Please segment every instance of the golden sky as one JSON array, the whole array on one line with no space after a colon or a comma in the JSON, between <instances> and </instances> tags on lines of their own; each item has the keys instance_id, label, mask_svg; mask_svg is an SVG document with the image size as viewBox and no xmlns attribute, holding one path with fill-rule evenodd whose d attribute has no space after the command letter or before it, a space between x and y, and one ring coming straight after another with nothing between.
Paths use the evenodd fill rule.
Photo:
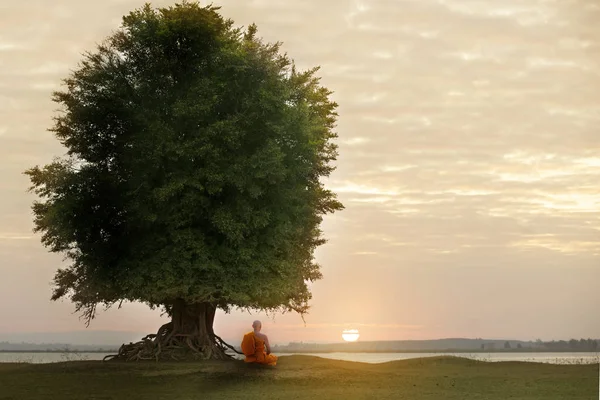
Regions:
<instances>
[{"instance_id":1,"label":"golden sky","mask_svg":"<svg viewBox=\"0 0 600 400\"><path fill-rule=\"evenodd\" d=\"M596 0L297 0L221 0L222 12L242 26L255 21L266 41L284 41L284 49L303 68L320 65L324 84L336 92L333 97L340 104L338 169L328 182L348 208L323 223L329 243L317 251L325 279L312 285L314 296L306 327L297 315L261 317L272 341L339 341L342 328L360 328L361 340L466 337L533 339L600 337L600 213L600 7ZM20 173L32 165L46 163L63 151L48 131L56 107L49 95L77 64L83 51L89 50L119 26L121 16L143 3L131 0L0 0L0 276L0 333L83 330L69 302L50 303L50 281L62 258L48 253L32 233L28 179ZM138 305L127 305L121 310L100 314L90 329L151 332L162 323L158 314ZM217 317L216 330L225 338L236 340L257 316L235 312ZM173 2L156 0L152 5L163 6Z\"/></svg>"}]
</instances>

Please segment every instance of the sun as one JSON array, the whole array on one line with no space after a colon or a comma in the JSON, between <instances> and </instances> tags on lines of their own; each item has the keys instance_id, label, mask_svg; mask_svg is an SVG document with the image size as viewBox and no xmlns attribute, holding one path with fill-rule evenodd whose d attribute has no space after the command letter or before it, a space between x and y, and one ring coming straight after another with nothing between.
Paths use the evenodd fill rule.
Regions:
<instances>
[{"instance_id":1,"label":"sun","mask_svg":"<svg viewBox=\"0 0 600 400\"><path fill-rule=\"evenodd\" d=\"M349 342L354 342L358 340L360 336L359 331L355 329L347 329L342 332L342 337L344 341Z\"/></svg>"}]
</instances>

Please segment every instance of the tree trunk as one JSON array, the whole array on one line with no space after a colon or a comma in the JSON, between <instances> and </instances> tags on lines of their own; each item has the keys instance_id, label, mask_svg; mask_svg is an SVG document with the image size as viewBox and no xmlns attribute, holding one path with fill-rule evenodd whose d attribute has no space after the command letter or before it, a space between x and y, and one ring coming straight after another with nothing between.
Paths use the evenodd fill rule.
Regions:
<instances>
[{"instance_id":1,"label":"tree trunk","mask_svg":"<svg viewBox=\"0 0 600 400\"><path fill-rule=\"evenodd\" d=\"M209 303L201 303L189 304L182 299L178 299L172 304L171 313L171 321L160 328L156 334L146 336L140 342L123 345L117 355L105 357L127 360L125 361L150 360L196 360L201 359L205 360L212 359L223 360L232 358L224 352L226 347L236 351L214 334L213 324L217 307Z\"/></svg>"},{"instance_id":2,"label":"tree trunk","mask_svg":"<svg viewBox=\"0 0 600 400\"><path fill-rule=\"evenodd\" d=\"M172 310L172 338L186 345L193 353L197 353L197 357L204 359L220 359L227 358L223 351L217 344L213 328L213 324L216 311L216 307L209 303L188 304L184 300L179 299L174 302Z\"/></svg>"}]
</instances>

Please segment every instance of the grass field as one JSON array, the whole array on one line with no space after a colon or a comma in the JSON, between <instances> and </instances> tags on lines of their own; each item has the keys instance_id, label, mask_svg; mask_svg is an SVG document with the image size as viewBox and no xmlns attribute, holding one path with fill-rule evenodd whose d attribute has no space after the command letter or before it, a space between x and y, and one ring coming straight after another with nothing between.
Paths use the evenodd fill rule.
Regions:
<instances>
[{"instance_id":1,"label":"grass field","mask_svg":"<svg viewBox=\"0 0 600 400\"><path fill-rule=\"evenodd\" d=\"M555 365L513 362L489 363L450 357L439 357L398 361L382 364L368 364L329 360L306 356L281 357L278 366L274 368L253 367L240 362L220 362L171 364L141 363L109 363L82 361L51 364L0 364L0 399L30 400L39 399L151 400L156 399L182 400L195 399L307 399L316 400L339 399L433 399L437 400L452 399L469 400L543 399L598 400L598 365Z\"/></svg>"}]
</instances>

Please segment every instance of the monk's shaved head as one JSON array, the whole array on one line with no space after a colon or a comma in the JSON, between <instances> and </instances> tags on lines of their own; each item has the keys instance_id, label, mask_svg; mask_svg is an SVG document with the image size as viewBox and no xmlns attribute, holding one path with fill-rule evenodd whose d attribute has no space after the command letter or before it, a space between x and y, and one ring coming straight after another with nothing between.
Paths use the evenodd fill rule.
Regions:
<instances>
[{"instance_id":1,"label":"monk's shaved head","mask_svg":"<svg viewBox=\"0 0 600 400\"><path fill-rule=\"evenodd\" d=\"M262 325L261 321L257 320L255 320L252 325L252 327L256 330L260 330L262 326Z\"/></svg>"}]
</instances>

